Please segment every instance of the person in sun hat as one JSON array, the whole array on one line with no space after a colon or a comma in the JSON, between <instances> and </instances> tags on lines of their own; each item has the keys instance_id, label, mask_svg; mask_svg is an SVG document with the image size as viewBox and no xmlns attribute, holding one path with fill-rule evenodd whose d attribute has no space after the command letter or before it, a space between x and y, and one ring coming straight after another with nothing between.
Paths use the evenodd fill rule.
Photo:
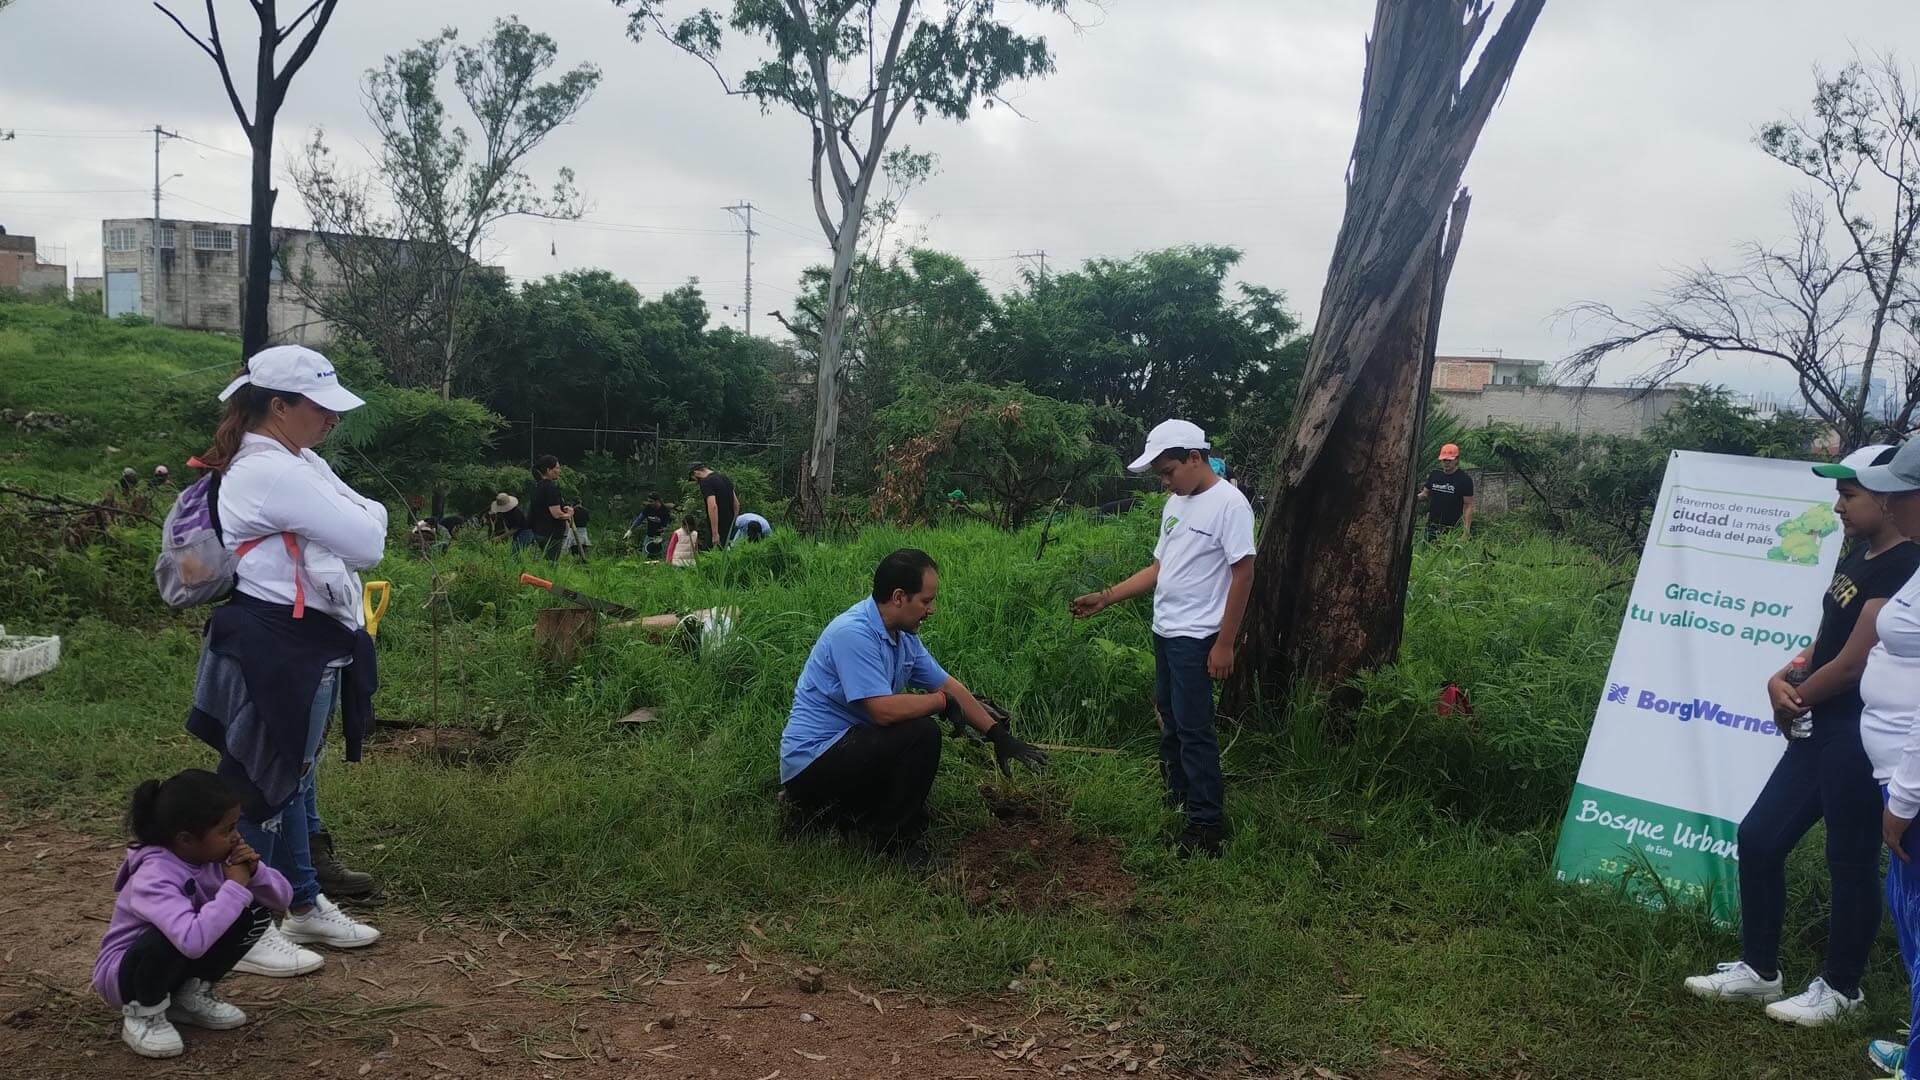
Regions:
<instances>
[{"instance_id":1,"label":"person in sun hat","mask_svg":"<svg viewBox=\"0 0 1920 1080\"><path fill-rule=\"evenodd\" d=\"M1860 474L1895 455L1891 446L1868 446L1813 472L1836 482L1834 508L1851 546L1838 563L1824 597L1822 619L1814 641L1767 681L1776 726L1788 739L1787 749L1738 828L1742 957L1684 981L1687 991L1704 998L1765 1003L1769 1017L1807 1027L1831 1022L1864 1003L1860 985L1880 919L1879 855L1882 803L1863 738L1863 674L1880 639L1876 620L1890 600L1920 568L1920 547L1908 541L1887 508L1888 498L1863 487ZM1786 863L1791 852L1816 822L1825 822L1825 853L1830 883L1827 953L1822 971L1803 992L1786 998L1779 954L1787 900Z\"/></svg>"},{"instance_id":2,"label":"person in sun hat","mask_svg":"<svg viewBox=\"0 0 1920 1080\"><path fill-rule=\"evenodd\" d=\"M498 492L490 503L485 513L489 536L494 539L509 539L516 551L532 543L533 539L526 513L520 507L520 500L508 492Z\"/></svg>"},{"instance_id":3,"label":"person in sun hat","mask_svg":"<svg viewBox=\"0 0 1920 1080\"><path fill-rule=\"evenodd\" d=\"M1458 526L1463 538L1470 537L1474 502L1474 483L1471 475L1459 469L1460 448L1455 444L1449 443L1442 446L1438 455L1438 467L1431 471L1421 486L1418 497L1428 502L1427 539L1431 540Z\"/></svg>"},{"instance_id":4,"label":"person in sun hat","mask_svg":"<svg viewBox=\"0 0 1920 1080\"><path fill-rule=\"evenodd\" d=\"M314 450L362 399L340 385L332 362L312 349L284 344L259 351L219 396L228 406L211 445L193 464L219 472L216 509L223 542L237 556L235 589L207 620L188 730L221 753L220 774L242 797L241 835L262 858L291 881L292 901L287 916L254 944L235 970L270 976L300 975L321 966L321 956L299 946L304 943L349 948L372 944L380 932L341 913L327 893L372 895L374 880L340 865L318 814L315 776L325 733L337 708L342 714L348 761L356 761L372 721L371 698L378 681L372 641L363 628L360 571L383 558L388 524L386 507L353 491Z\"/></svg>"},{"instance_id":5,"label":"person in sun hat","mask_svg":"<svg viewBox=\"0 0 1920 1080\"><path fill-rule=\"evenodd\" d=\"M1219 854L1225 837L1224 784L1221 772L1212 683L1232 674L1240 624L1251 587L1255 549L1252 511L1246 496L1212 469L1203 429L1185 420L1167 420L1149 432L1144 451L1128 468L1135 473L1153 470L1170 496L1164 507L1152 564L1117 585L1073 599L1070 610L1076 618L1087 618L1116 603L1152 592L1156 706L1161 727L1160 762L1170 801L1184 811L1187 823L1175 842L1181 854Z\"/></svg>"}]
</instances>

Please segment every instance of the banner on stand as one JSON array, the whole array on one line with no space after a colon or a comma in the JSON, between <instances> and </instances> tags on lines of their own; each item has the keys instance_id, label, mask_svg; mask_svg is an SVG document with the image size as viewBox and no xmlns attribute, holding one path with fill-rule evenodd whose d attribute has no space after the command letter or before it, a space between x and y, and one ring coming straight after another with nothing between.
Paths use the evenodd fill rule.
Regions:
<instances>
[{"instance_id":1,"label":"banner on stand","mask_svg":"<svg viewBox=\"0 0 1920 1080\"><path fill-rule=\"evenodd\" d=\"M1632 592L1558 843L1554 866L1561 881L1622 883L1642 902L1699 905L1721 922L1737 916L1738 826L1786 747L1773 722L1765 681L1813 639L1842 540L1831 482L1812 475L1809 463L1675 451L1670 457Z\"/></svg>"}]
</instances>

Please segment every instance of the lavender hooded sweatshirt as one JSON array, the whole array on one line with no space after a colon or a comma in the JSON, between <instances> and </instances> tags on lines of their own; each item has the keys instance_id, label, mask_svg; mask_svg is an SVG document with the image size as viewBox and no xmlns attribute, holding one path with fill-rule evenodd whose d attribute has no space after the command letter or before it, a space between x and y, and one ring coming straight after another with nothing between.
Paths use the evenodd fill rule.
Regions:
<instances>
[{"instance_id":1,"label":"lavender hooded sweatshirt","mask_svg":"<svg viewBox=\"0 0 1920 1080\"><path fill-rule=\"evenodd\" d=\"M227 932L252 903L283 912L291 901L291 888L285 876L263 863L254 871L250 888L228 880L220 863L190 864L160 845L129 848L115 881L117 896L111 921L102 942L93 977L93 987L112 1007L124 1006L119 989L119 972L123 956L150 926L158 929L182 955L199 959Z\"/></svg>"}]
</instances>

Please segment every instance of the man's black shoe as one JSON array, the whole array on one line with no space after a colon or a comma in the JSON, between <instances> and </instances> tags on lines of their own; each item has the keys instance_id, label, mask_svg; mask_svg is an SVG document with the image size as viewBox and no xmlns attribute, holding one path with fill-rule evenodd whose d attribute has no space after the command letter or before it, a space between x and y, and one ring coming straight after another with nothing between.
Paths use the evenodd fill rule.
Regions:
<instances>
[{"instance_id":1,"label":"man's black shoe","mask_svg":"<svg viewBox=\"0 0 1920 1080\"><path fill-rule=\"evenodd\" d=\"M1225 827L1220 823L1190 823L1176 838L1176 852L1183 859L1196 856L1219 857L1224 849Z\"/></svg>"}]
</instances>

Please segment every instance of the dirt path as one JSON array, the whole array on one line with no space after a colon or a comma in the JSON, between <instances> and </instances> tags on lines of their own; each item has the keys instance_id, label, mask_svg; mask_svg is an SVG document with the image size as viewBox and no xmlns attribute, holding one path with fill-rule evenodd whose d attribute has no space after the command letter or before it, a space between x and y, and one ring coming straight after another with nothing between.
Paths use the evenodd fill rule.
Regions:
<instances>
[{"instance_id":1,"label":"dirt path","mask_svg":"<svg viewBox=\"0 0 1920 1080\"><path fill-rule=\"evenodd\" d=\"M118 1018L88 986L122 848L60 827L16 825L0 832L0 1076L73 1078L273 1075L436 1078L633 1077L810 1080L896 1076L945 1080L1023 1075L1184 1075L1118 1031L1082 1032L999 1001L958 1006L852 985L829 970L818 993L802 990L789 966L768 955L751 935L720 963L663 947L645 928L617 931L611 938L564 940L380 910L381 943L358 953L329 951L327 966L317 975L283 981L237 975L223 983L224 996L247 1010L254 1022L232 1033L184 1029L188 1052L172 1062L139 1063L118 1041Z\"/></svg>"}]
</instances>

